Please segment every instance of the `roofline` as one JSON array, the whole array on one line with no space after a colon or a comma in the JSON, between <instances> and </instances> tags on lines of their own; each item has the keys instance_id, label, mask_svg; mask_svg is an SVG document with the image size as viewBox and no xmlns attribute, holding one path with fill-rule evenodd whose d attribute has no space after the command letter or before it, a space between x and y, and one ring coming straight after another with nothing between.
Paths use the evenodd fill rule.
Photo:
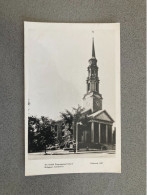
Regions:
<instances>
[{"instance_id":1,"label":"roofline","mask_svg":"<svg viewBox=\"0 0 147 195\"><path fill-rule=\"evenodd\" d=\"M95 116L99 116L102 112L105 112L110 119L114 122L115 122L111 116L110 116L106 110L101 110L101 112L100 112ZM87 117L92 117L93 119L93 116L89 116ZM95 113L96 113L96 112L95 111ZM93 112L93 114L94 114L94 113ZM92 115L92 114L91 113L91 115Z\"/></svg>"},{"instance_id":2,"label":"roofline","mask_svg":"<svg viewBox=\"0 0 147 195\"><path fill-rule=\"evenodd\" d=\"M110 116L106 110L104 110L109 117L110 117L113 122L115 122L113 118Z\"/></svg>"}]
</instances>

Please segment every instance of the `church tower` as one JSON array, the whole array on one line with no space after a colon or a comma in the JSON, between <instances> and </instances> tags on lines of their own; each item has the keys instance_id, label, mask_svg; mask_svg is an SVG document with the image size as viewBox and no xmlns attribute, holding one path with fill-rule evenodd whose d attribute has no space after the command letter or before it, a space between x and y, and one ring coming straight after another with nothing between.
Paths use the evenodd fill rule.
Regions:
<instances>
[{"instance_id":1,"label":"church tower","mask_svg":"<svg viewBox=\"0 0 147 195\"><path fill-rule=\"evenodd\" d=\"M102 96L99 92L99 83L98 70L97 61L95 53L94 40L94 38L93 37L92 44L92 57L89 61L88 72L88 76L86 82L87 91L83 98L83 106L85 109L85 111L91 110L92 113L98 111L98 110L102 110Z\"/></svg>"}]
</instances>

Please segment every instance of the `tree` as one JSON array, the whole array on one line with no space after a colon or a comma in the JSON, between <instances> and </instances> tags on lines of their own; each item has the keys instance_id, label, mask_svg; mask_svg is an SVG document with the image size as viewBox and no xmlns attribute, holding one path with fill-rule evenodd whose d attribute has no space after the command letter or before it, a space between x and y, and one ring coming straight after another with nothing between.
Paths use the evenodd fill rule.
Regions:
<instances>
[{"instance_id":1,"label":"tree","mask_svg":"<svg viewBox=\"0 0 147 195\"><path fill-rule=\"evenodd\" d=\"M56 140L55 136L55 132L53 128L52 127L52 121L50 121L47 117L43 117L42 115L40 122L39 129L39 140L45 151L45 155L46 153L46 147L50 145L50 144L53 145L54 145Z\"/></svg>"},{"instance_id":2,"label":"tree","mask_svg":"<svg viewBox=\"0 0 147 195\"><path fill-rule=\"evenodd\" d=\"M30 116L32 117L28 117L28 151L31 152L42 150L44 149L46 154L46 147L50 144L54 145L56 140L55 136L55 132L53 128L54 124L54 121L50 120L46 117L41 117L41 119L37 118L38 117Z\"/></svg>"},{"instance_id":3,"label":"tree","mask_svg":"<svg viewBox=\"0 0 147 195\"><path fill-rule=\"evenodd\" d=\"M63 120L65 126L68 126L68 130L71 130L73 119L73 114L68 110L64 111L66 112L62 112L60 113Z\"/></svg>"},{"instance_id":4,"label":"tree","mask_svg":"<svg viewBox=\"0 0 147 195\"><path fill-rule=\"evenodd\" d=\"M73 116L74 120L73 121L74 137L75 140L77 135L76 134L77 124L79 128L78 134L80 135L80 131L81 133L80 129L84 128L82 127L87 128L89 120L89 119L87 115L87 114L84 113L84 108L82 108L79 104L77 108L73 108L74 113ZM82 126L80 124L81 122Z\"/></svg>"},{"instance_id":5,"label":"tree","mask_svg":"<svg viewBox=\"0 0 147 195\"><path fill-rule=\"evenodd\" d=\"M75 123L80 122L82 120L83 114L82 114L84 110L84 108L82 108L79 104L77 108L73 108L74 114L73 113L73 118Z\"/></svg>"},{"instance_id":6,"label":"tree","mask_svg":"<svg viewBox=\"0 0 147 195\"><path fill-rule=\"evenodd\" d=\"M70 141L74 139L73 136L73 128L74 130L77 122L81 122L85 125L86 125L88 120L87 115L85 115L83 114L84 108L82 108L79 104L77 108L73 108L73 112L68 111L70 110L66 110L66 111L61 113L62 121L63 119L64 128L61 130L64 132L63 141L65 145L68 145Z\"/></svg>"},{"instance_id":7,"label":"tree","mask_svg":"<svg viewBox=\"0 0 147 195\"><path fill-rule=\"evenodd\" d=\"M28 118L28 152L32 152L37 151L39 146L38 139L38 135L37 133L39 125L39 119L35 117L31 116L29 117Z\"/></svg>"},{"instance_id":8,"label":"tree","mask_svg":"<svg viewBox=\"0 0 147 195\"><path fill-rule=\"evenodd\" d=\"M65 126L68 125L68 130L71 130L72 129L73 121L75 122L79 122L82 118L82 112L84 111L84 107L83 109L79 104L77 108L73 108L73 113L68 110L64 111L66 112L61 112L61 116L64 122Z\"/></svg>"},{"instance_id":9,"label":"tree","mask_svg":"<svg viewBox=\"0 0 147 195\"><path fill-rule=\"evenodd\" d=\"M64 136L63 136L61 141L63 145L68 146L71 139L71 135L73 134L72 123L73 125L73 114L68 110L64 111L66 112L61 112L61 117L63 121L62 127L62 131L64 134Z\"/></svg>"}]
</instances>

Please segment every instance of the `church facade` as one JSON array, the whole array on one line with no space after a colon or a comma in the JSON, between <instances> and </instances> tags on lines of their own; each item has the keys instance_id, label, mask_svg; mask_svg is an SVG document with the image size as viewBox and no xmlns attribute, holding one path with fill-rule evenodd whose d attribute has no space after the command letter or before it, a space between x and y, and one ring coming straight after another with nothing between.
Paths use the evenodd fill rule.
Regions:
<instances>
[{"instance_id":1,"label":"church facade","mask_svg":"<svg viewBox=\"0 0 147 195\"><path fill-rule=\"evenodd\" d=\"M83 98L83 103L84 111L82 114L87 116L88 118L88 125L84 126L85 125L79 125L78 128L78 134L77 136L76 133L76 129L74 126L74 138L75 140L78 135L78 144L79 148L99 148L103 145L108 147L115 143L113 139L113 125L114 121L107 111L102 107L102 103L103 99L102 94L100 94L99 87L99 82L100 82L98 74L98 69L96 56L95 53L94 40L93 38L92 47L92 57L89 61L89 65L87 69L88 71L88 76L86 82L86 93Z\"/></svg>"}]
</instances>

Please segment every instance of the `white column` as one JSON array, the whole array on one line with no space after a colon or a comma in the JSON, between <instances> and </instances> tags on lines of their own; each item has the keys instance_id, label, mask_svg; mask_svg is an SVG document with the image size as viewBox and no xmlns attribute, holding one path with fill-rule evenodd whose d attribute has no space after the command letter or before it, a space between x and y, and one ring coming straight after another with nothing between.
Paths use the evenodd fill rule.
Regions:
<instances>
[{"instance_id":1,"label":"white column","mask_svg":"<svg viewBox=\"0 0 147 195\"><path fill-rule=\"evenodd\" d=\"M101 143L101 124L99 122L99 143Z\"/></svg>"},{"instance_id":2,"label":"white column","mask_svg":"<svg viewBox=\"0 0 147 195\"><path fill-rule=\"evenodd\" d=\"M106 142L108 145L108 125L106 123Z\"/></svg>"},{"instance_id":3,"label":"white column","mask_svg":"<svg viewBox=\"0 0 147 195\"><path fill-rule=\"evenodd\" d=\"M74 120L72 125L73 129L73 138L75 141L75 125Z\"/></svg>"},{"instance_id":4,"label":"white column","mask_svg":"<svg viewBox=\"0 0 147 195\"><path fill-rule=\"evenodd\" d=\"M113 130L111 125L111 144L113 144Z\"/></svg>"},{"instance_id":5,"label":"white column","mask_svg":"<svg viewBox=\"0 0 147 195\"><path fill-rule=\"evenodd\" d=\"M92 122L91 125L91 142L94 143L94 122Z\"/></svg>"}]
</instances>

